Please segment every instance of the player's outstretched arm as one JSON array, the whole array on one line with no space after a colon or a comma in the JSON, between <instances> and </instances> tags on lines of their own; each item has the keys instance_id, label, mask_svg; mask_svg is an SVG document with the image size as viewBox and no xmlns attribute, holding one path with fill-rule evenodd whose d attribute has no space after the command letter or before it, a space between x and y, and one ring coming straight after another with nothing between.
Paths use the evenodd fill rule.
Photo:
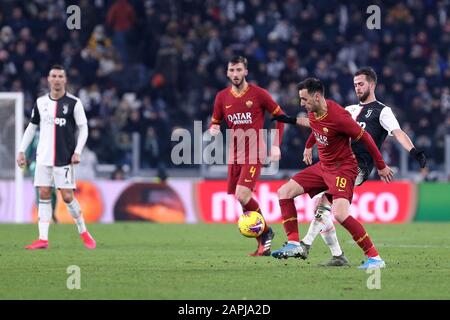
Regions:
<instances>
[{"instance_id":1,"label":"player's outstretched arm","mask_svg":"<svg viewBox=\"0 0 450 320\"><path fill-rule=\"evenodd\" d=\"M296 120L296 124L301 126L310 128L310 123L308 118L306 117L297 117Z\"/></svg>"},{"instance_id":2,"label":"player's outstretched arm","mask_svg":"<svg viewBox=\"0 0 450 320\"><path fill-rule=\"evenodd\" d=\"M421 168L425 168L427 160L424 152L416 149L408 135L402 130L400 129L393 129L392 133L396 139L402 146L403 148L409 152L411 156L417 160Z\"/></svg>"},{"instance_id":3,"label":"player's outstretched arm","mask_svg":"<svg viewBox=\"0 0 450 320\"><path fill-rule=\"evenodd\" d=\"M277 121L290 124L295 124L306 127L310 127L309 120L307 117L296 117L298 118L288 116L284 114L280 115L278 115L273 117L271 120L272 121Z\"/></svg>"}]
</instances>

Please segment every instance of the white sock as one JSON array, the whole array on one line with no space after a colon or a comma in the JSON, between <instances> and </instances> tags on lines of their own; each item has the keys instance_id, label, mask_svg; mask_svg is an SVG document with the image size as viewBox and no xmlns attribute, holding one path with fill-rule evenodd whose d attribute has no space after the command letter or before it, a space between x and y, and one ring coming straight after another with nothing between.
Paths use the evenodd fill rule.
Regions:
<instances>
[{"instance_id":1,"label":"white sock","mask_svg":"<svg viewBox=\"0 0 450 320\"><path fill-rule=\"evenodd\" d=\"M51 217L52 214L51 201L50 199L46 200L39 199L38 211L38 215L39 223L38 221L39 235L39 239L48 241L48 234Z\"/></svg>"},{"instance_id":2,"label":"white sock","mask_svg":"<svg viewBox=\"0 0 450 320\"><path fill-rule=\"evenodd\" d=\"M321 234L322 238L329 248L333 256L338 256L342 255L342 251L339 244L336 233L336 230L332 220L330 212L324 212L322 216L323 230L322 228Z\"/></svg>"},{"instance_id":3,"label":"white sock","mask_svg":"<svg viewBox=\"0 0 450 320\"><path fill-rule=\"evenodd\" d=\"M307 234L305 236L302 240L306 245L312 245L313 242L322 229L322 225L321 221L315 218L311 221Z\"/></svg>"},{"instance_id":4,"label":"white sock","mask_svg":"<svg viewBox=\"0 0 450 320\"><path fill-rule=\"evenodd\" d=\"M87 231L86 226L83 218L81 213L81 209L79 204L77 200L74 198L72 202L67 204L68 209L74 220L77 226L78 230L80 234Z\"/></svg>"},{"instance_id":5,"label":"white sock","mask_svg":"<svg viewBox=\"0 0 450 320\"><path fill-rule=\"evenodd\" d=\"M321 205L318 205L315 213L315 217L311 222L307 233L303 239L302 240L305 244L309 245L313 245L312 244L315 239L324 228L324 224L322 220L322 218L324 214L324 212L328 212L329 213L332 207L328 205L324 205L320 204Z\"/></svg>"}]
</instances>

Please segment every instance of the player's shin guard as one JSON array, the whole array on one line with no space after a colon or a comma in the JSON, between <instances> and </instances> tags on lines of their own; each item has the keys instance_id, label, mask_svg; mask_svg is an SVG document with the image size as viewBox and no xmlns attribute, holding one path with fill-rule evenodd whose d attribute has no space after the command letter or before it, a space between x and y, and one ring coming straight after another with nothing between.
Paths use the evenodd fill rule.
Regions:
<instances>
[{"instance_id":1,"label":"player's shin guard","mask_svg":"<svg viewBox=\"0 0 450 320\"><path fill-rule=\"evenodd\" d=\"M74 219L78 229L78 231L80 234L86 231L86 227L81 213L81 209L79 204L77 200L74 198L71 203L68 203L67 206L70 213Z\"/></svg>"},{"instance_id":2,"label":"player's shin guard","mask_svg":"<svg viewBox=\"0 0 450 320\"><path fill-rule=\"evenodd\" d=\"M49 226L52 214L51 204L51 200L50 199L42 200L44 199L39 199L38 214L39 220L38 224L39 232L39 239L42 240L48 240L48 234Z\"/></svg>"},{"instance_id":3,"label":"player's shin guard","mask_svg":"<svg viewBox=\"0 0 450 320\"><path fill-rule=\"evenodd\" d=\"M281 214L283 219L283 225L284 229L289 241L299 242L299 236L297 216L297 211L295 207L293 199L280 199L279 202L281 210Z\"/></svg>"},{"instance_id":4,"label":"player's shin guard","mask_svg":"<svg viewBox=\"0 0 450 320\"><path fill-rule=\"evenodd\" d=\"M352 236L354 241L359 245L364 252L366 256L370 258L378 256L378 253L369 236L360 222L359 222L350 215L340 224L346 229L347 229Z\"/></svg>"},{"instance_id":5,"label":"player's shin guard","mask_svg":"<svg viewBox=\"0 0 450 320\"><path fill-rule=\"evenodd\" d=\"M258 212L262 214L261 210L260 210L258 202L253 198L250 198L250 199L247 204L243 205L243 210L244 212L249 211L254 211ZM268 229L269 228L267 223L266 222L265 227L265 228L263 232L264 234Z\"/></svg>"}]
</instances>

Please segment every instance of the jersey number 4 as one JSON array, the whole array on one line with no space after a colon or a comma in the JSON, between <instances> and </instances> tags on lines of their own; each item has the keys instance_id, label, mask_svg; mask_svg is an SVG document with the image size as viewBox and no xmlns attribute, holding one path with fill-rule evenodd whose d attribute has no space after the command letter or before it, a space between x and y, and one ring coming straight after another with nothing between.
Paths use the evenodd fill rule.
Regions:
<instances>
[{"instance_id":1,"label":"jersey number 4","mask_svg":"<svg viewBox=\"0 0 450 320\"><path fill-rule=\"evenodd\" d=\"M251 166L250 170L249 171L251 174L252 178L253 178L256 172L256 167L255 166Z\"/></svg>"}]
</instances>

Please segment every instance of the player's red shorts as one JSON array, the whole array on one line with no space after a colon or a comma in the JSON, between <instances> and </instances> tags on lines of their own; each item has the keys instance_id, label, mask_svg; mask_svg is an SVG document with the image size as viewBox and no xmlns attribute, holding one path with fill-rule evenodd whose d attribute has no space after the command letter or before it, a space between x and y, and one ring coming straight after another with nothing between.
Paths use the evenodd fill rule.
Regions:
<instances>
[{"instance_id":1,"label":"player's red shorts","mask_svg":"<svg viewBox=\"0 0 450 320\"><path fill-rule=\"evenodd\" d=\"M325 167L319 162L305 169L291 178L304 188L305 192L309 194L311 198L323 191L325 191L333 197L333 199L342 198L348 199L351 204L352 200L354 185L358 172L356 162L352 162L342 163L334 168Z\"/></svg>"},{"instance_id":2,"label":"player's red shorts","mask_svg":"<svg viewBox=\"0 0 450 320\"><path fill-rule=\"evenodd\" d=\"M237 185L241 185L246 187L253 191L255 187L256 182L260 176L261 168L261 164L228 164L227 190L228 194L234 194L236 190Z\"/></svg>"}]
</instances>

